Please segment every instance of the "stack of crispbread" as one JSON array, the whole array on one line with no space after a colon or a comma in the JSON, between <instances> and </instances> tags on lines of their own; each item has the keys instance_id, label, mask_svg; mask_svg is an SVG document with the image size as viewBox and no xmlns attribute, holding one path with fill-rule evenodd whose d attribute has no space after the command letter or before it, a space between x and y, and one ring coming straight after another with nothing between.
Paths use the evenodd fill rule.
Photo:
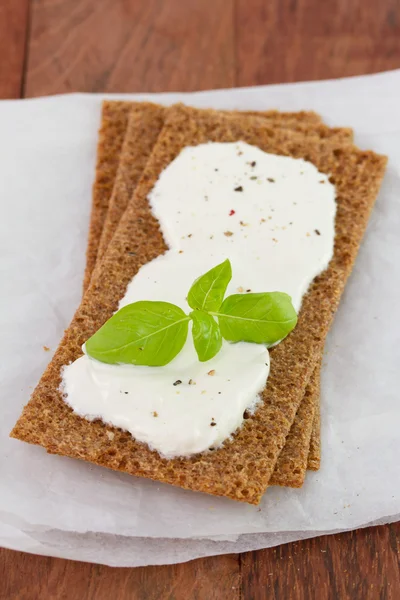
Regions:
<instances>
[{"instance_id":1,"label":"stack of crispbread","mask_svg":"<svg viewBox=\"0 0 400 600\"><path fill-rule=\"evenodd\" d=\"M320 463L320 398L319 381L323 344L346 281L349 275L385 170L386 158L357 148L352 143L352 130L345 128L328 128L314 112L286 113L275 111L249 113L200 110L180 105L167 108L149 103L105 102L103 106L89 236L83 300L57 351L12 432L13 437L44 446L48 452L79 458L115 469L192 489L256 504L269 485L299 487L303 484L307 468L317 470ZM271 371L261 404L256 413L245 420L242 428L219 449L191 457L166 460L127 433L98 421L90 422L77 416L63 400L59 390L61 368L81 355L81 346L115 311L127 285L141 265L165 251L166 247L157 223L148 206L147 196L161 172L185 146L211 141L229 141L243 140L268 152L304 158L314 163L320 171L329 174L337 190L336 234L334 255L327 270L315 280L304 298L297 327L272 353Z\"/></svg>"}]
</instances>

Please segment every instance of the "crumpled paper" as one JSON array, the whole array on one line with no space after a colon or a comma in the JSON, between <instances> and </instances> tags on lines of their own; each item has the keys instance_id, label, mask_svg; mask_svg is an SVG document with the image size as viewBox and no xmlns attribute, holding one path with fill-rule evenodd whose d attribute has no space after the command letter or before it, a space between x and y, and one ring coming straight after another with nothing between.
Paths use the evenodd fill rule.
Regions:
<instances>
[{"instance_id":1,"label":"crumpled paper","mask_svg":"<svg viewBox=\"0 0 400 600\"><path fill-rule=\"evenodd\" d=\"M388 171L356 263L326 345L322 382L322 423L323 457L321 471L309 474L302 489L269 488L259 507L186 491L117 473L67 458L47 455L43 449L9 439L9 433L59 341L80 300L101 100L105 95L73 95L0 103L0 270L2 284L0 298L0 369L2 418L0 422L0 545L30 552L122 566L179 562L202 556L273 546L285 542L398 519L400 512L400 466L397 456L399 441L400 328L396 313L400 288L400 71L333 81L184 94L134 95L109 97L170 103L181 101L201 107L250 109L317 110L330 125L353 126L357 145L389 155Z\"/></svg>"}]
</instances>

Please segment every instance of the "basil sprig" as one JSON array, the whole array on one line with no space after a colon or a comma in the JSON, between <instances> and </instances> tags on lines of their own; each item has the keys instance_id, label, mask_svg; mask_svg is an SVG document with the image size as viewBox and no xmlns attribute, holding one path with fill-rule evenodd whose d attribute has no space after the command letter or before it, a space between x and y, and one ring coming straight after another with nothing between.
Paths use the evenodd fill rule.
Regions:
<instances>
[{"instance_id":1,"label":"basil sprig","mask_svg":"<svg viewBox=\"0 0 400 600\"><path fill-rule=\"evenodd\" d=\"M222 338L232 342L242 341L263 344L270 346L280 341L292 331L297 322L297 315L290 298L287 294L280 292L236 294L223 298L232 276L231 262L227 259L197 279L190 288L187 299L189 306L194 310L188 315L179 307L171 303L158 301L140 301L125 306L112 316L86 343L86 353L91 357L108 364L127 364L153 366L164 366L173 360L183 348L187 338L189 321L192 321L192 334L194 346L200 361L205 362L214 357L222 348Z\"/></svg>"}]
</instances>

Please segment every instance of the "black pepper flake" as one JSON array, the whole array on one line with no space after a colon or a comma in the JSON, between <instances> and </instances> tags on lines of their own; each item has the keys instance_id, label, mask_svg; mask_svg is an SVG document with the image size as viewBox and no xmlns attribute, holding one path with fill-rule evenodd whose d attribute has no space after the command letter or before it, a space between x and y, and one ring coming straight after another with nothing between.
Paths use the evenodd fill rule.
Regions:
<instances>
[{"instance_id":1,"label":"black pepper flake","mask_svg":"<svg viewBox=\"0 0 400 600\"><path fill-rule=\"evenodd\" d=\"M219 391L218 394L221 394L223 392Z\"/></svg>"},{"instance_id":2,"label":"black pepper flake","mask_svg":"<svg viewBox=\"0 0 400 600\"><path fill-rule=\"evenodd\" d=\"M217 172L220 170L217 168L213 169Z\"/></svg>"},{"instance_id":3,"label":"black pepper flake","mask_svg":"<svg viewBox=\"0 0 400 600\"><path fill-rule=\"evenodd\" d=\"M317 235L320 236L321 234L319 230L317 229L314 230Z\"/></svg>"},{"instance_id":4,"label":"black pepper flake","mask_svg":"<svg viewBox=\"0 0 400 600\"><path fill-rule=\"evenodd\" d=\"M192 237L192 234L188 234L187 237L190 238Z\"/></svg>"},{"instance_id":5,"label":"black pepper flake","mask_svg":"<svg viewBox=\"0 0 400 600\"><path fill-rule=\"evenodd\" d=\"M218 424L216 422L212 422L211 421L210 426L215 426Z\"/></svg>"},{"instance_id":6,"label":"black pepper flake","mask_svg":"<svg viewBox=\"0 0 400 600\"><path fill-rule=\"evenodd\" d=\"M255 167L256 165L256 161L252 161L250 164L251 167Z\"/></svg>"},{"instance_id":7,"label":"black pepper flake","mask_svg":"<svg viewBox=\"0 0 400 600\"><path fill-rule=\"evenodd\" d=\"M247 293L251 292L251 289L247 289L246 291Z\"/></svg>"},{"instance_id":8,"label":"black pepper flake","mask_svg":"<svg viewBox=\"0 0 400 600\"><path fill-rule=\"evenodd\" d=\"M173 384L175 386L182 384L182 380L178 380L180 379L176 380Z\"/></svg>"},{"instance_id":9,"label":"black pepper flake","mask_svg":"<svg viewBox=\"0 0 400 600\"><path fill-rule=\"evenodd\" d=\"M250 180L257 180L257 176L252 176L251 175Z\"/></svg>"},{"instance_id":10,"label":"black pepper flake","mask_svg":"<svg viewBox=\"0 0 400 600\"><path fill-rule=\"evenodd\" d=\"M129 251L128 254L128 255L132 256L136 256L136 254L138 253Z\"/></svg>"},{"instance_id":11,"label":"black pepper flake","mask_svg":"<svg viewBox=\"0 0 400 600\"><path fill-rule=\"evenodd\" d=\"M243 187L241 186L237 186L239 187L234 188L234 191L238 192L242 192L243 191Z\"/></svg>"},{"instance_id":12,"label":"black pepper flake","mask_svg":"<svg viewBox=\"0 0 400 600\"><path fill-rule=\"evenodd\" d=\"M268 181L272 183L276 182L275 181L275 179L271 178L267 178L267 182Z\"/></svg>"}]
</instances>

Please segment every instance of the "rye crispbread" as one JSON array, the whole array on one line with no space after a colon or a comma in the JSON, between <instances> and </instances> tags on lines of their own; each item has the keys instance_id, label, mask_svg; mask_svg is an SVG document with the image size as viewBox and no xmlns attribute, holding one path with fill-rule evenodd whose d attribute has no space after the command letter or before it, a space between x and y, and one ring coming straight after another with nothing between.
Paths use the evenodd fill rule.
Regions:
<instances>
[{"instance_id":1,"label":"rye crispbread","mask_svg":"<svg viewBox=\"0 0 400 600\"><path fill-rule=\"evenodd\" d=\"M102 257L115 231L144 168L163 125L168 108L155 104L144 102L142 103L132 103L132 108L128 121L125 120L125 107L115 106L115 119L121 111L122 126L126 124L126 132L122 149L119 155L119 163L112 192L109 197L108 211L104 221L98 249L98 258ZM241 114L263 117L273 126L283 127L302 132L306 135L317 135L323 139L328 138L337 143L350 143L354 137L351 128L329 128L320 122L320 117L314 112L283 113L273 110L256 112L245 112ZM104 144L104 137L98 144ZM99 149L99 157L104 153ZM231 111L232 115L239 114Z\"/></svg>"},{"instance_id":2,"label":"rye crispbread","mask_svg":"<svg viewBox=\"0 0 400 600\"><path fill-rule=\"evenodd\" d=\"M130 114L117 172L101 237L98 253L98 264L110 242L149 157L163 125L168 108L159 105L143 102L145 103L132 103L132 109ZM283 450L278 459L273 478L273 484L300 487L303 483L307 466L307 457L311 442L313 449L313 469L317 463L317 452L320 447L320 431L318 419L313 427L314 411L319 410L319 374L315 373L311 378L309 389L306 390L304 406L300 407L288 437L288 448ZM292 129L301 132L305 135L316 135L323 139L329 139L336 144L352 142L352 130L347 128L336 128L330 129L320 123L318 115L312 112L290 113L280 113L276 110L257 113L247 113L264 117L268 124ZM126 109L115 103L115 113ZM97 155L102 156L101 149ZM105 143L103 138L99 143Z\"/></svg>"},{"instance_id":3,"label":"rye crispbread","mask_svg":"<svg viewBox=\"0 0 400 600\"><path fill-rule=\"evenodd\" d=\"M318 471L321 463L321 404L319 399L320 391L320 379L322 359L321 359L310 380L311 385L318 391L318 399L315 404L315 409L311 434L308 458L307 463L307 467L309 470Z\"/></svg>"},{"instance_id":4,"label":"rye crispbread","mask_svg":"<svg viewBox=\"0 0 400 600\"><path fill-rule=\"evenodd\" d=\"M178 106L169 112L166 124L123 218L84 299L53 358L12 433L13 437L44 446L50 452L80 458L111 468L173 484L189 489L206 492L256 504L266 488L305 391L306 385L321 353L322 345L352 266L385 170L386 158L351 147L334 147L331 143L303 136L291 131L266 126L262 119L242 116L232 117L211 111L202 111ZM242 140L273 153L305 158L315 164L320 171L330 174L337 188L336 242L334 256L327 270L316 279L304 297L297 327L284 341L271 351L271 371L261 405L254 415L245 421L243 427L220 449L187 458L166 460L136 441L128 434L99 422L91 423L75 415L62 399L59 390L61 367L81 355L81 345L115 310L127 284L143 262L151 260L166 249L157 223L151 214L146 199L159 174L184 146L210 141L231 141Z\"/></svg>"},{"instance_id":5,"label":"rye crispbread","mask_svg":"<svg viewBox=\"0 0 400 600\"><path fill-rule=\"evenodd\" d=\"M131 106L131 102L104 101L102 105L101 125L99 136L95 179L92 194L92 208L90 220L86 258L86 266L84 275L83 290L87 290L96 261L100 238L108 208L110 195L112 191L119 162L119 158L126 131Z\"/></svg>"}]
</instances>

